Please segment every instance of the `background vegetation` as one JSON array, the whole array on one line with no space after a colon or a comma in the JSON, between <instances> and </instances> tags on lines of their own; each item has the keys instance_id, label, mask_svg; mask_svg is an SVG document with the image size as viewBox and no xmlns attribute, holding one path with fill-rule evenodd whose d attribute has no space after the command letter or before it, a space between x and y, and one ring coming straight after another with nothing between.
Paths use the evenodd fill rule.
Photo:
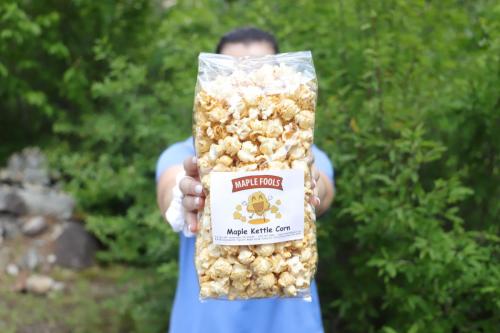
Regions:
<instances>
[{"instance_id":1,"label":"background vegetation","mask_svg":"<svg viewBox=\"0 0 500 333\"><path fill-rule=\"evenodd\" d=\"M240 25L253 25L275 32L283 51L312 49L320 84L316 141L334 161L337 177L337 199L328 215L319 221L320 264L318 277L325 329L340 332L496 332L500 326L500 173L500 2L492 0L466 0L286 1L244 0L180 1L5 0L0 3L0 160L24 145L40 145L49 153L53 166L61 170L68 189L78 198L79 208L89 227L109 248L101 256L102 261L154 268L157 272L154 282L140 285L117 303L133 332L162 332L168 326L168 312L176 281L177 236L162 222L155 204L154 171L156 158L166 146L189 135L191 110L199 51L212 51L221 34Z\"/></svg>"}]
</instances>

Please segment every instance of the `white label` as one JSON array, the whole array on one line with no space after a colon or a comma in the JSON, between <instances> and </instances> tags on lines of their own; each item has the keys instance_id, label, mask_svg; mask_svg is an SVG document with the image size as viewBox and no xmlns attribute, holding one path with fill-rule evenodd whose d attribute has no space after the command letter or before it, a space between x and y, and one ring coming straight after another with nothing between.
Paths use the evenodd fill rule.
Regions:
<instances>
[{"instance_id":1,"label":"white label","mask_svg":"<svg viewBox=\"0 0 500 333\"><path fill-rule=\"evenodd\" d=\"M247 245L272 243L302 239L304 234L304 175L303 170L294 170L277 170L230 172L212 172L210 176L210 202L213 243L223 245Z\"/></svg>"}]
</instances>

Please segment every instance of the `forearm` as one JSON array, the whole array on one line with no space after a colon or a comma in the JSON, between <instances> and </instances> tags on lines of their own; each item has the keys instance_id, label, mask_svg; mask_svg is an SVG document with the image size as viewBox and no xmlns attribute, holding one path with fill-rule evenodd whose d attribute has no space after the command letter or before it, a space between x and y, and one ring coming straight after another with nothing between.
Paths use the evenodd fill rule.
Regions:
<instances>
[{"instance_id":1,"label":"forearm","mask_svg":"<svg viewBox=\"0 0 500 333\"><path fill-rule=\"evenodd\" d=\"M169 168L163 172L157 184L157 204L163 216L170 205L172 199L172 190L176 184L176 180L177 174L183 170L182 165L177 165Z\"/></svg>"},{"instance_id":2,"label":"forearm","mask_svg":"<svg viewBox=\"0 0 500 333\"><path fill-rule=\"evenodd\" d=\"M320 205L316 209L316 215L319 216L326 212L330 206L333 200L334 196L334 188L332 183L330 179L324 173L320 171L320 176L316 185L317 187L317 194L320 200Z\"/></svg>"}]
</instances>

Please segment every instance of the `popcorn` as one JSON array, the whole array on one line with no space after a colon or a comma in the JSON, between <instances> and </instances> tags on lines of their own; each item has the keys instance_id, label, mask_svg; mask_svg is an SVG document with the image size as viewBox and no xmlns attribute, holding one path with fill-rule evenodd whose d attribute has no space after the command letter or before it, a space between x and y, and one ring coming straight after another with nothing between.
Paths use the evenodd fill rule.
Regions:
<instances>
[{"instance_id":1,"label":"popcorn","mask_svg":"<svg viewBox=\"0 0 500 333\"><path fill-rule=\"evenodd\" d=\"M238 256L238 259L240 263L245 264L250 264L255 258L252 251L246 250L241 250Z\"/></svg>"},{"instance_id":2,"label":"popcorn","mask_svg":"<svg viewBox=\"0 0 500 333\"><path fill-rule=\"evenodd\" d=\"M304 110L314 110L315 106L316 95L313 89L306 84L301 84L293 94L294 98L295 101L300 108Z\"/></svg>"},{"instance_id":3,"label":"popcorn","mask_svg":"<svg viewBox=\"0 0 500 333\"><path fill-rule=\"evenodd\" d=\"M279 275L278 284L282 287L287 287L295 284L295 277L291 274L289 272L285 271Z\"/></svg>"},{"instance_id":4,"label":"popcorn","mask_svg":"<svg viewBox=\"0 0 500 333\"><path fill-rule=\"evenodd\" d=\"M308 110L304 110L299 112L299 113L295 115L295 119L299 126L301 128L305 130L312 128L314 125L314 113Z\"/></svg>"},{"instance_id":5,"label":"popcorn","mask_svg":"<svg viewBox=\"0 0 500 333\"><path fill-rule=\"evenodd\" d=\"M272 256L271 255L270 261L271 259L272 267L271 269L273 273L280 273L284 271L287 267L286 262L281 254L277 254Z\"/></svg>"},{"instance_id":6,"label":"popcorn","mask_svg":"<svg viewBox=\"0 0 500 333\"><path fill-rule=\"evenodd\" d=\"M249 118L253 120L259 119L258 118L260 114L260 113L259 109L255 108L250 108L249 111Z\"/></svg>"},{"instance_id":7,"label":"popcorn","mask_svg":"<svg viewBox=\"0 0 500 333\"><path fill-rule=\"evenodd\" d=\"M233 136L228 136L223 139L223 141L222 145L224 150L228 155L233 156L241 149L241 143L238 138L239 137Z\"/></svg>"},{"instance_id":8,"label":"popcorn","mask_svg":"<svg viewBox=\"0 0 500 333\"><path fill-rule=\"evenodd\" d=\"M208 119L213 122L225 123L228 119L229 114L228 114L227 110L219 106L220 107L216 107L209 112L208 113Z\"/></svg>"},{"instance_id":9,"label":"popcorn","mask_svg":"<svg viewBox=\"0 0 500 333\"><path fill-rule=\"evenodd\" d=\"M284 126L284 130L281 135L283 141L287 142L290 146L291 144L292 143L296 143L298 142L296 138L298 134L298 132L297 125L293 123L290 123Z\"/></svg>"},{"instance_id":10,"label":"popcorn","mask_svg":"<svg viewBox=\"0 0 500 333\"><path fill-rule=\"evenodd\" d=\"M249 152L244 150L240 150L237 154L238 159L242 162L254 162L255 160L255 155Z\"/></svg>"},{"instance_id":11,"label":"popcorn","mask_svg":"<svg viewBox=\"0 0 500 333\"><path fill-rule=\"evenodd\" d=\"M312 258L313 254L311 249L309 248L304 248L301 252L300 257L300 261L303 262L307 262Z\"/></svg>"},{"instance_id":12,"label":"popcorn","mask_svg":"<svg viewBox=\"0 0 500 333\"><path fill-rule=\"evenodd\" d=\"M289 169L289 166L287 162L278 161L274 161L272 159L270 163L269 161L269 169Z\"/></svg>"},{"instance_id":13,"label":"popcorn","mask_svg":"<svg viewBox=\"0 0 500 333\"><path fill-rule=\"evenodd\" d=\"M288 153L288 150L286 146L282 146L272 154L271 159L271 160L279 162L280 161L285 161Z\"/></svg>"},{"instance_id":14,"label":"popcorn","mask_svg":"<svg viewBox=\"0 0 500 333\"><path fill-rule=\"evenodd\" d=\"M274 251L274 245L272 244L262 244L264 245L260 245L256 246L254 251L260 256L265 257L267 257L271 255Z\"/></svg>"},{"instance_id":15,"label":"popcorn","mask_svg":"<svg viewBox=\"0 0 500 333\"><path fill-rule=\"evenodd\" d=\"M238 279L234 280L233 281L231 285L233 288L239 291L245 291L251 282L252 281L248 279L244 280L236 280Z\"/></svg>"},{"instance_id":16,"label":"popcorn","mask_svg":"<svg viewBox=\"0 0 500 333\"><path fill-rule=\"evenodd\" d=\"M262 257L258 257L252 262L251 266L254 272L258 275L262 275L271 272L272 268L272 264L270 260L266 258Z\"/></svg>"},{"instance_id":17,"label":"popcorn","mask_svg":"<svg viewBox=\"0 0 500 333\"><path fill-rule=\"evenodd\" d=\"M212 143L210 140L204 139L200 139L196 144L196 151L200 154L206 153L209 150Z\"/></svg>"},{"instance_id":18,"label":"popcorn","mask_svg":"<svg viewBox=\"0 0 500 333\"><path fill-rule=\"evenodd\" d=\"M271 120L267 123L266 131L265 132L268 137L273 137L273 138L277 137L281 135L283 131L283 127L282 123L280 119L276 118Z\"/></svg>"},{"instance_id":19,"label":"popcorn","mask_svg":"<svg viewBox=\"0 0 500 333\"><path fill-rule=\"evenodd\" d=\"M256 280L256 282L259 288L266 289L273 287L276 283L276 279L273 273L268 273L268 274L261 276L259 276Z\"/></svg>"},{"instance_id":20,"label":"popcorn","mask_svg":"<svg viewBox=\"0 0 500 333\"><path fill-rule=\"evenodd\" d=\"M300 288L304 288L309 286L309 282L302 276L298 276L296 280L295 285Z\"/></svg>"},{"instance_id":21,"label":"popcorn","mask_svg":"<svg viewBox=\"0 0 500 333\"><path fill-rule=\"evenodd\" d=\"M297 160L304 159L305 157L306 152L303 146L296 146L292 148L291 148L289 152L289 158L292 160Z\"/></svg>"},{"instance_id":22,"label":"popcorn","mask_svg":"<svg viewBox=\"0 0 500 333\"><path fill-rule=\"evenodd\" d=\"M294 256L289 259L286 262L289 268L289 271L295 275L298 275L304 268L303 264L300 262L300 258L296 256Z\"/></svg>"},{"instance_id":23,"label":"popcorn","mask_svg":"<svg viewBox=\"0 0 500 333\"><path fill-rule=\"evenodd\" d=\"M296 114L300 112L300 110L293 100L288 99L284 99L277 105L278 112L283 119L287 121L291 120Z\"/></svg>"},{"instance_id":24,"label":"popcorn","mask_svg":"<svg viewBox=\"0 0 500 333\"><path fill-rule=\"evenodd\" d=\"M232 95L228 100L229 107L228 110L230 115L235 119L240 119L241 115L241 113L245 108L245 104L242 98L238 95Z\"/></svg>"},{"instance_id":25,"label":"popcorn","mask_svg":"<svg viewBox=\"0 0 500 333\"><path fill-rule=\"evenodd\" d=\"M249 121L249 125L252 130L252 133L257 133L260 135L264 133L265 128L267 124L266 121L263 121L255 119Z\"/></svg>"},{"instance_id":26,"label":"popcorn","mask_svg":"<svg viewBox=\"0 0 500 333\"><path fill-rule=\"evenodd\" d=\"M241 149L244 151L250 154L254 155L256 154L258 150L256 145L255 145L250 141L246 141L242 143Z\"/></svg>"},{"instance_id":27,"label":"popcorn","mask_svg":"<svg viewBox=\"0 0 500 333\"><path fill-rule=\"evenodd\" d=\"M232 266L227 260L222 258L218 258L209 269L209 274L212 278L223 277L227 277L231 274L232 270Z\"/></svg>"},{"instance_id":28,"label":"popcorn","mask_svg":"<svg viewBox=\"0 0 500 333\"><path fill-rule=\"evenodd\" d=\"M193 129L200 179L206 194L204 210L200 216L199 231L196 241L195 264L199 278L201 298L216 298L241 299L278 296L289 297L300 297L306 295L315 272L317 260L315 214L309 200L312 194L311 155L315 114L316 82L312 65L305 54L300 55L288 54L234 61L249 62L242 66L235 65L233 70L219 69L219 62L210 60L218 55L209 55L199 66L210 65L200 70L194 103L194 125ZM300 240L245 246L217 245L213 243L210 204L210 171L223 171L288 170L295 169L304 170L304 238ZM242 223L250 223L242 214L244 207L230 216Z\"/></svg>"},{"instance_id":29,"label":"popcorn","mask_svg":"<svg viewBox=\"0 0 500 333\"><path fill-rule=\"evenodd\" d=\"M262 119L267 119L271 117L275 111L276 107L276 101L271 98L263 98L258 105L258 107Z\"/></svg>"},{"instance_id":30,"label":"popcorn","mask_svg":"<svg viewBox=\"0 0 500 333\"><path fill-rule=\"evenodd\" d=\"M208 251L207 255L211 257L217 258L221 256L221 250L220 246L214 244L210 244L206 249Z\"/></svg>"},{"instance_id":31,"label":"popcorn","mask_svg":"<svg viewBox=\"0 0 500 333\"><path fill-rule=\"evenodd\" d=\"M215 280L207 282L201 283L200 288L200 296L203 297L213 297L217 295L224 294L228 294L229 290L229 278L226 278L228 277L217 280Z\"/></svg>"},{"instance_id":32,"label":"popcorn","mask_svg":"<svg viewBox=\"0 0 500 333\"><path fill-rule=\"evenodd\" d=\"M224 150L223 149L220 145L214 144L213 143L210 147L208 154L208 157L210 161L216 161L222 154Z\"/></svg>"},{"instance_id":33,"label":"popcorn","mask_svg":"<svg viewBox=\"0 0 500 333\"><path fill-rule=\"evenodd\" d=\"M232 281L238 281L245 280L249 279L252 275L252 272L244 265L237 263L233 265L233 268L230 277Z\"/></svg>"},{"instance_id":34,"label":"popcorn","mask_svg":"<svg viewBox=\"0 0 500 333\"><path fill-rule=\"evenodd\" d=\"M227 167L228 167L233 163L233 159L230 157L226 155L222 155L217 161L217 164L221 164Z\"/></svg>"},{"instance_id":35,"label":"popcorn","mask_svg":"<svg viewBox=\"0 0 500 333\"><path fill-rule=\"evenodd\" d=\"M264 142L260 145L259 150L261 153L268 156L273 154L275 150L277 145L275 142L271 141L267 141L265 142Z\"/></svg>"},{"instance_id":36,"label":"popcorn","mask_svg":"<svg viewBox=\"0 0 500 333\"><path fill-rule=\"evenodd\" d=\"M296 296L297 294L297 288L293 285L289 285L284 288L284 294L288 296Z\"/></svg>"},{"instance_id":37,"label":"popcorn","mask_svg":"<svg viewBox=\"0 0 500 333\"><path fill-rule=\"evenodd\" d=\"M241 94L242 94L245 101L248 105L253 105L257 104L259 99L263 94L262 90L258 87L254 86L248 86L250 87L245 87L241 89Z\"/></svg>"}]
</instances>

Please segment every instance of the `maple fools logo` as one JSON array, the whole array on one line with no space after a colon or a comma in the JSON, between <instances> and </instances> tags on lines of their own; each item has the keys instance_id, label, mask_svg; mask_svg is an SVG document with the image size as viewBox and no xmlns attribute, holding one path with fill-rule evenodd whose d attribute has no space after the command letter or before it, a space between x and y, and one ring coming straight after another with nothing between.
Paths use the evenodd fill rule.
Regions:
<instances>
[{"instance_id":1,"label":"maple fools logo","mask_svg":"<svg viewBox=\"0 0 500 333\"><path fill-rule=\"evenodd\" d=\"M282 202L278 199L273 202L273 197L267 195L262 191L255 191L249 195L247 200L236 206L233 214L233 218L242 222L252 224L263 224L272 221L269 219L273 214L275 219L280 219L282 216L279 210L279 206ZM232 193L250 189L265 188L275 189L283 191L282 182L283 184L283 178L278 176L270 175L255 175L251 176L240 177L232 180Z\"/></svg>"},{"instance_id":2,"label":"maple fools logo","mask_svg":"<svg viewBox=\"0 0 500 333\"><path fill-rule=\"evenodd\" d=\"M248 176L236 178L232 180L232 192L238 192L244 190L259 188L267 188L274 189L283 190L282 184L283 182L283 178L279 176L269 175L251 175L253 176Z\"/></svg>"}]
</instances>

